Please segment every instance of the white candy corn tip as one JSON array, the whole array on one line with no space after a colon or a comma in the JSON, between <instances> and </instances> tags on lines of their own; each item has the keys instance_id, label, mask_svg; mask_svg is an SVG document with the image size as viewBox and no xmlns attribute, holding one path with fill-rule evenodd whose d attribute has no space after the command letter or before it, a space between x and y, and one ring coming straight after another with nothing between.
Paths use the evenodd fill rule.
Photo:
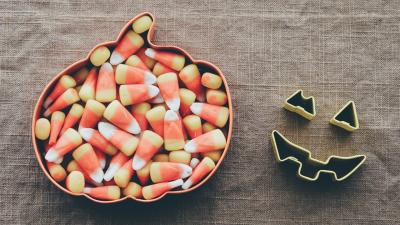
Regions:
<instances>
[{"instance_id":1,"label":"white candy corn tip","mask_svg":"<svg viewBox=\"0 0 400 225\"><path fill-rule=\"evenodd\" d=\"M167 105L171 110L178 111L180 106L180 98L173 98L175 99L167 100L166 103Z\"/></svg>"},{"instance_id":2,"label":"white candy corn tip","mask_svg":"<svg viewBox=\"0 0 400 225\"><path fill-rule=\"evenodd\" d=\"M192 173L192 167L189 166L185 164L180 164L180 168L181 167L183 172L182 173L182 174L181 178L183 179L189 177Z\"/></svg>"},{"instance_id":3,"label":"white candy corn tip","mask_svg":"<svg viewBox=\"0 0 400 225\"><path fill-rule=\"evenodd\" d=\"M160 103L164 103L164 99L162 97L160 93L158 94L156 95L158 96L156 96L149 101L151 103L156 104Z\"/></svg>"},{"instance_id":4,"label":"white candy corn tip","mask_svg":"<svg viewBox=\"0 0 400 225\"><path fill-rule=\"evenodd\" d=\"M114 176L116 172L120 169L121 166L118 164L110 164L110 165L106 172L104 176L104 180L106 181L110 181Z\"/></svg>"},{"instance_id":5,"label":"white candy corn tip","mask_svg":"<svg viewBox=\"0 0 400 225\"><path fill-rule=\"evenodd\" d=\"M172 110L168 110L165 114L164 120L171 121L175 121L179 120L179 118L176 112Z\"/></svg>"},{"instance_id":6,"label":"white candy corn tip","mask_svg":"<svg viewBox=\"0 0 400 225\"><path fill-rule=\"evenodd\" d=\"M118 52L114 51L113 52L111 55L110 59L110 63L113 65L117 65L121 63L125 60Z\"/></svg>"},{"instance_id":7,"label":"white candy corn tip","mask_svg":"<svg viewBox=\"0 0 400 225\"><path fill-rule=\"evenodd\" d=\"M172 188L175 188L180 186L184 184L182 183L184 183L182 179L177 179L179 180L176 180L169 182L169 186Z\"/></svg>"},{"instance_id":8,"label":"white candy corn tip","mask_svg":"<svg viewBox=\"0 0 400 225\"><path fill-rule=\"evenodd\" d=\"M200 162L200 160L196 158L192 158L189 165L191 166L189 167L195 168Z\"/></svg>"},{"instance_id":9,"label":"white candy corn tip","mask_svg":"<svg viewBox=\"0 0 400 225\"><path fill-rule=\"evenodd\" d=\"M156 83L157 79L156 76L152 73L148 71L147 70L144 74L144 83L147 84L152 84Z\"/></svg>"},{"instance_id":10,"label":"white candy corn tip","mask_svg":"<svg viewBox=\"0 0 400 225\"><path fill-rule=\"evenodd\" d=\"M90 140L93 135L94 131L94 129L88 128L80 128L79 131L79 133L84 140L86 141Z\"/></svg>"},{"instance_id":11,"label":"white candy corn tip","mask_svg":"<svg viewBox=\"0 0 400 225\"><path fill-rule=\"evenodd\" d=\"M83 189L84 194L85 193L90 193L92 188L86 187Z\"/></svg>"},{"instance_id":12,"label":"white candy corn tip","mask_svg":"<svg viewBox=\"0 0 400 225\"><path fill-rule=\"evenodd\" d=\"M190 109L194 114L199 115L201 113L203 105L203 103L193 103L190 107Z\"/></svg>"},{"instance_id":13,"label":"white candy corn tip","mask_svg":"<svg viewBox=\"0 0 400 225\"><path fill-rule=\"evenodd\" d=\"M196 143L192 140L191 140L185 144L184 149L187 152L192 153L196 153L197 149L197 147Z\"/></svg>"},{"instance_id":14,"label":"white candy corn tip","mask_svg":"<svg viewBox=\"0 0 400 225\"><path fill-rule=\"evenodd\" d=\"M98 126L99 130L99 131L106 139L110 140L114 133L117 129L115 126L109 123L103 122L99 122Z\"/></svg>"},{"instance_id":15,"label":"white candy corn tip","mask_svg":"<svg viewBox=\"0 0 400 225\"><path fill-rule=\"evenodd\" d=\"M56 150L52 148L51 147L47 153L46 152L45 159L49 162L54 162L58 159L60 158L60 157Z\"/></svg>"},{"instance_id":16,"label":"white candy corn tip","mask_svg":"<svg viewBox=\"0 0 400 225\"><path fill-rule=\"evenodd\" d=\"M61 164L63 161L63 157L60 157L56 159L54 163L59 164Z\"/></svg>"},{"instance_id":17,"label":"white candy corn tip","mask_svg":"<svg viewBox=\"0 0 400 225\"><path fill-rule=\"evenodd\" d=\"M147 161L143 160L143 159L136 155L133 157L132 164L132 168L135 170L139 170L143 168L147 163Z\"/></svg>"},{"instance_id":18,"label":"white candy corn tip","mask_svg":"<svg viewBox=\"0 0 400 225\"><path fill-rule=\"evenodd\" d=\"M108 70L113 70L112 65L110 63L106 62L107 63L104 63L101 67L104 69L110 71Z\"/></svg>"},{"instance_id":19,"label":"white candy corn tip","mask_svg":"<svg viewBox=\"0 0 400 225\"><path fill-rule=\"evenodd\" d=\"M154 59L155 55L155 51L153 49L149 48L148 47L145 51L145 55L149 57Z\"/></svg>"},{"instance_id":20,"label":"white candy corn tip","mask_svg":"<svg viewBox=\"0 0 400 225\"><path fill-rule=\"evenodd\" d=\"M189 179L185 181L186 182L182 185L182 189L186 190L187 189L191 187L192 185L192 181L190 179L189 177Z\"/></svg>"},{"instance_id":21,"label":"white candy corn tip","mask_svg":"<svg viewBox=\"0 0 400 225\"><path fill-rule=\"evenodd\" d=\"M160 92L158 87L151 85L149 85L148 88L148 93L150 98L156 97Z\"/></svg>"},{"instance_id":22,"label":"white candy corn tip","mask_svg":"<svg viewBox=\"0 0 400 225\"><path fill-rule=\"evenodd\" d=\"M134 134L139 134L141 131L141 129L137 121L136 120L135 118L131 123L127 129L128 132Z\"/></svg>"},{"instance_id":23,"label":"white candy corn tip","mask_svg":"<svg viewBox=\"0 0 400 225\"><path fill-rule=\"evenodd\" d=\"M99 160L99 161L101 169L104 169L106 165L106 160L104 159L103 159Z\"/></svg>"},{"instance_id":24,"label":"white candy corn tip","mask_svg":"<svg viewBox=\"0 0 400 225\"><path fill-rule=\"evenodd\" d=\"M98 168L100 169L98 169L94 172L90 174L90 178L92 178L95 182L100 183L101 183L104 177L104 173L103 173L102 169Z\"/></svg>"}]
</instances>

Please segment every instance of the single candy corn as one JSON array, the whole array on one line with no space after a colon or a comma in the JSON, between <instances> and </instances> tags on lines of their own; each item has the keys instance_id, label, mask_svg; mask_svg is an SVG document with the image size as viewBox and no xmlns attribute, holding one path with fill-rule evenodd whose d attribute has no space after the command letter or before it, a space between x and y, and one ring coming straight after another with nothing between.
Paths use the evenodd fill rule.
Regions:
<instances>
[{"instance_id":1,"label":"single candy corn","mask_svg":"<svg viewBox=\"0 0 400 225\"><path fill-rule=\"evenodd\" d=\"M75 130L71 128L70 128L65 131L57 141L55 145L51 147L45 156L45 159L50 162L54 162L59 158L63 156L77 147L82 143L82 139L78 132Z\"/></svg>"},{"instance_id":2,"label":"single candy corn","mask_svg":"<svg viewBox=\"0 0 400 225\"><path fill-rule=\"evenodd\" d=\"M173 151L169 153L169 162L177 163L181 163L184 164L189 165L189 164L191 160L191 154L187 152L182 150L183 151Z\"/></svg>"},{"instance_id":3,"label":"single candy corn","mask_svg":"<svg viewBox=\"0 0 400 225\"><path fill-rule=\"evenodd\" d=\"M184 145L184 150L190 153L203 152L207 152L211 151L220 150L224 148L226 144L226 139L224 135L220 129L217 129L201 135L193 139L186 143L185 147Z\"/></svg>"},{"instance_id":4,"label":"single candy corn","mask_svg":"<svg viewBox=\"0 0 400 225\"><path fill-rule=\"evenodd\" d=\"M208 89L206 92L206 97L207 103L214 105L222 106L226 104L227 102L227 96L225 92L220 90L218 90Z\"/></svg>"},{"instance_id":5,"label":"single candy corn","mask_svg":"<svg viewBox=\"0 0 400 225\"><path fill-rule=\"evenodd\" d=\"M153 59L149 57L145 54L146 48L141 48L136 54L145 64L149 69L153 69L153 68L155 65L156 61Z\"/></svg>"},{"instance_id":6,"label":"single candy corn","mask_svg":"<svg viewBox=\"0 0 400 225\"><path fill-rule=\"evenodd\" d=\"M100 164L100 168L103 169L105 168L106 164L106 157L104 152L99 150L96 148L94 148L94 150L98 159L98 160Z\"/></svg>"},{"instance_id":7,"label":"single candy corn","mask_svg":"<svg viewBox=\"0 0 400 225\"><path fill-rule=\"evenodd\" d=\"M111 64L109 63L104 63L101 67L99 73L96 86L96 99L97 101L105 103L110 102L116 99L116 84L114 76L114 70Z\"/></svg>"},{"instance_id":8,"label":"single candy corn","mask_svg":"<svg viewBox=\"0 0 400 225\"><path fill-rule=\"evenodd\" d=\"M89 73L85 81L79 91L79 95L82 100L82 101L86 102L90 99L95 99L96 95L97 74L97 68L92 68Z\"/></svg>"},{"instance_id":9,"label":"single candy corn","mask_svg":"<svg viewBox=\"0 0 400 225\"><path fill-rule=\"evenodd\" d=\"M66 180L66 185L67 189L73 193L79 193L83 192L85 181L83 173L79 171L72 171L68 176Z\"/></svg>"},{"instance_id":10,"label":"single candy corn","mask_svg":"<svg viewBox=\"0 0 400 225\"><path fill-rule=\"evenodd\" d=\"M89 71L86 67L82 67L81 69L77 71L73 77L76 82L77 85L79 85L83 83L86 79L89 73Z\"/></svg>"},{"instance_id":11,"label":"single candy corn","mask_svg":"<svg viewBox=\"0 0 400 225\"><path fill-rule=\"evenodd\" d=\"M131 113L137 121L142 131L143 130L147 130L148 124L148 122L145 116L147 112L151 109L151 105L149 103L145 102L132 106Z\"/></svg>"},{"instance_id":12,"label":"single candy corn","mask_svg":"<svg viewBox=\"0 0 400 225\"><path fill-rule=\"evenodd\" d=\"M63 94L57 98L51 106L44 112L44 116L47 117L52 113L55 111L59 111L71 105L80 100L80 99L77 92L74 88L68 88Z\"/></svg>"},{"instance_id":13,"label":"single candy corn","mask_svg":"<svg viewBox=\"0 0 400 225\"><path fill-rule=\"evenodd\" d=\"M59 164L54 163L50 162L47 162L47 167L51 176L55 181L60 182L62 181L66 178L67 174L64 168Z\"/></svg>"},{"instance_id":14,"label":"single candy corn","mask_svg":"<svg viewBox=\"0 0 400 225\"><path fill-rule=\"evenodd\" d=\"M72 88L76 86L76 81L71 76L67 75L63 75L58 82L50 94L46 99L44 102L43 106L46 108L57 99L60 95L64 93L67 89Z\"/></svg>"},{"instance_id":15,"label":"single candy corn","mask_svg":"<svg viewBox=\"0 0 400 225\"><path fill-rule=\"evenodd\" d=\"M142 187L138 184L134 182L129 182L129 183L123 190L123 195L126 196L130 196L136 198L142 198Z\"/></svg>"},{"instance_id":16,"label":"single candy corn","mask_svg":"<svg viewBox=\"0 0 400 225\"><path fill-rule=\"evenodd\" d=\"M144 102L158 95L159 91L159 90L156 86L144 84L133 84L129 85L121 85L119 89L119 93L120 99L122 104L126 106L127 105L137 104L143 102Z\"/></svg>"},{"instance_id":17,"label":"single candy corn","mask_svg":"<svg viewBox=\"0 0 400 225\"><path fill-rule=\"evenodd\" d=\"M183 120L183 124L186 129L186 130L190 137L192 139L197 137L203 133L202 128L201 120L199 116L195 115L187 115Z\"/></svg>"},{"instance_id":18,"label":"single candy corn","mask_svg":"<svg viewBox=\"0 0 400 225\"><path fill-rule=\"evenodd\" d=\"M142 192L144 199L148 199L147 200L156 198L171 190L180 186L183 184L183 180L181 179L173 181L171 181L171 182L159 183L143 187L142 190Z\"/></svg>"},{"instance_id":19,"label":"single candy corn","mask_svg":"<svg viewBox=\"0 0 400 225\"><path fill-rule=\"evenodd\" d=\"M101 183L96 182L91 178L84 171L78 164L76 161L77 160L71 160L68 164L66 168L66 170L70 173L74 171L78 171L82 173L84 177L85 181L86 181L95 186L103 186L103 184Z\"/></svg>"},{"instance_id":20,"label":"single candy corn","mask_svg":"<svg viewBox=\"0 0 400 225\"><path fill-rule=\"evenodd\" d=\"M168 162L169 160L169 155L164 153L161 153L154 155L152 159L153 162Z\"/></svg>"},{"instance_id":21,"label":"single candy corn","mask_svg":"<svg viewBox=\"0 0 400 225\"><path fill-rule=\"evenodd\" d=\"M190 165L190 167L194 168L192 169L196 168L196 167L200 162L201 161L197 158L192 158L189 165Z\"/></svg>"},{"instance_id":22,"label":"single candy corn","mask_svg":"<svg viewBox=\"0 0 400 225\"><path fill-rule=\"evenodd\" d=\"M215 163L210 158L206 157L199 163L201 164L197 165L192 174L185 182L182 186L182 189L187 189L196 184L208 174L215 168Z\"/></svg>"},{"instance_id":23,"label":"single candy corn","mask_svg":"<svg viewBox=\"0 0 400 225\"><path fill-rule=\"evenodd\" d=\"M159 62L168 67L177 71L181 71L184 66L185 62L185 57L181 55L170 52L167 52L157 51L153 49L149 48L147 48L145 52L146 56L147 56Z\"/></svg>"},{"instance_id":24,"label":"single candy corn","mask_svg":"<svg viewBox=\"0 0 400 225\"><path fill-rule=\"evenodd\" d=\"M214 161L214 162L218 162L222 155L223 150L222 152L222 150L218 150L216 151L204 152L200 154L204 157L208 157Z\"/></svg>"},{"instance_id":25,"label":"single candy corn","mask_svg":"<svg viewBox=\"0 0 400 225\"><path fill-rule=\"evenodd\" d=\"M180 112L182 116L185 116L191 113L190 107L194 102L196 98L196 94L190 90L185 88L181 88L180 90L179 88L180 104Z\"/></svg>"},{"instance_id":26,"label":"single candy corn","mask_svg":"<svg viewBox=\"0 0 400 225\"><path fill-rule=\"evenodd\" d=\"M164 162L154 162L151 164L150 171L150 176L153 183L159 183L171 181L178 179L183 179L190 176L192 172L192 168L189 166L185 164L180 163Z\"/></svg>"},{"instance_id":27,"label":"single candy corn","mask_svg":"<svg viewBox=\"0 0 400 225\"><path fill-rule=\"evenodd\" d=\"M90 57L90 59L91 63L95 66L100 66L104 64L109 58L111 53L110 54L110 50L107 47L103 46L101 46L94 50Z\"/></svg>"},{"instance_id":28,"label":"single candy corn","mask_svg":"<svg viewBox=\"0 0 400 225\"><path fill-rule=\"evenodd\" d=\"M150 167L152 163L151 159L150 161L148 161L146 165L142 168L136 171L136 174L138 179L142 185L146 185L149 181L150 177Z\"/></svg>"},{"instance_id":29,"label":"single candy corn","mask_svg":"<svg viewBox=\"0 0 400 225\"><path fill-rule=\"evenodd\" d=\"M206 133L216 129L218 128L214 125L208 122L205 122L202 126L203 133Z\"/></svg>"},{"instance_id":30,"label":"single candy corn","mask_svg":"<svg viewBox=\"0 0 400 225\"><path fill-rule=\"evenodd\" d=\"M163 64L157 62L154 66L152 71L155 76L159 76L166 73L173 72L175 73L178 72L168 67L163 65Z\"/></svg>"},{"instance_id":31,"label":"single candy corn","mask_svg":"<svg viewBox=\"0 0 400 225\"><path fill-rule=\"evenodd\" d=\"M143 38L138 34L131 30L126 33L126 34L118 44L111 55L110 62L112 65L116 65L121 63L131 55L135 53L137 51L143 46L144 42Z\"/></svg>"},{"instance_id":32,"label":"single candy corn","mask_svg":"<svg viewBox=\"0 0 400 225\"><path fill-rule=\"evenodd\" d=\"M109 155L115 155L118 151L118 149L111 144L107 139L102 136L100 132L94 129L90 128L81 128L79 131L80 134L85 141L89 143L98 150Z\"/></svg>"},{"instance_id":33,"label":"single candy corn","mask_svg":"<svg viewBox=\"0 0 400 225\"><path fill-rule=\"evenodd\" d=\"M212 89L218 89L222 85L222 81L221 77L217 75L212 73L207 72L203 74L201 78L201 84L206 87Z\"/></svg>"},{"instance_id":34,"label":"single candy corn","mask_svg":"<svg viewBox=\"0 0 400 225\"><path fill-rule=\"evenodd\" d=\"M191 64L186 66L179 72L179 77L188 89L194 92L196 95L197 100L202 102L205 100L204 91L204 90L201 84L201 76L198 68L195 64Z\"/></svg>"},{"instance_id":35,"label":"single candy corn","mask_svg":"<svg viewBox=\"0 0 400 225\"><path fill-rule=\"evenodd\" d=\"M181 120L177 113L172 110L168 110L165 115L164 120L164 145L165 149L171 151L183 149L183 148L185 144L185 139L183 133L182 121Z\"/></svg>"},{"instance_id":36,"label":"single candy corn","mask_svg":"<svg viewBox=\"0 0 400 225\"><path fill-rule=\"evenodd\" d=\"M145 130L142 134L140 138L139 144L135 156L134 154L132 166L134 170L139 170L144 167L147 163L159 150L163 144L163 140L161 136L156 133L149 130Z\"/></svg>"},{"instance_id":37,"label":"single candy corn","mask_svg":"<svg viewBox=\"0 0 400 225\"><path fill-rule=\"evenodd\" d=\"M89 176L91 178L96 182L100 183L103 179L104 175L103 171L101 168L100 163L94 150L90 144L88 143L87 143L82 145L74 151L72 155L78 164Z\"/></svg>"},{"instance_id":38,"label":"single candy corn","mask_svg":"<svg viewBox=\"0 0 400 225\"><path fill-rule=\"evenodd\" d=\"M136 33L140 34L150 29L150 27L153 21L152 20L149 16L143 16L133 22L132 27L132 28Z\"/></svg>"},{"instance_id":39,"label":"single candy corn","mask_svg":"<svg viewBox=\"0 0 400 225\"><path fill-rule=\"evenodd\" d=\"M132 167L132 159L128 161L115 173L114 178L115 184L122 188L125 188L129 183L129 182L134 174L134 171Z\"/></svg>"},{"instance_id":40,"label":"single candy corn","mask_svg":"<svg viewBox=\"0 0 400 225\"><path fill-rule=\"evenodd\" d=\"M64 123L65 118L65 114L64 113L60 111L52 112L50 124L51 126L50 132L49 145L51 146L55 144L62 128Z\"/></svg>"},{"instance_id":41,"label":"single candy corn","mask_svg":"<svg viewBox=\"0 0 400 225\"><path fill-rule=\"evenodd\" d=\"M88 100L88 101L85 106L81 119L79 126L79 129L84 128L93 128L100 120L101 119L106 108L103 104L95 100Z\"/></svg>"},{"instance_id":42,"label":"single candy corn","mask_svg":"<svg viewBox=\"0 0 400 225\"><path fill-rule=\"evenodd\" d=\"M71 128L75 126L75 125L80 119L83 113L84 108L79 104L75 103L77 104L73 104L71 108L64 121L64 123L60 133L62 134L63 133L69 128Z\"/></svg>"},{"instance_id":43,"label":"single candy corn","mask_svg":"<svg viewBox=\"0 0 400 225\"><path fill-rule=\"evenodd\" d=\"M143 70L151 72L144 62L136 55L133 55L131 56L127 59L125 63L126 65L139 68Z\"/></svg>"},{"instance_id":44,"label":"single candy corn","mask_svg":"<svg viewBox=\"0 0 400 225\"><path fill-rule=\"evenodd\" d=\"M109 121L118 127L130 133L134 134L138 134L141 132L140 127L138 123L134 117L130 113L118 100L114 100L109 104L104 112L103 116Z\"/></svg>"},{"instance_id":45,"label":"single candy corn","mask_svg":"<svg viewBox=\"0 0 400 225\"><path fill-rule=\"evenodd\" d=\"M174 73L169 73L161 75L157 79L157 83L161 94L166 103L169 108L175 111L178 111L180 106L179 87L177 75Z\"/></svg>"},{"instance_id":46,"label":"single candy corn","mask_svg":"<svg viewBox=\"0 0 400 225\"><path fill-rule=\"evenodd\" d=\"M153 98L148 101L149 103L156 104L164 103L165 102L161 95L161 93L160 93Z\"/></svg>"},{"instance_id":47,"label":"single candy corn","mask_svg":"<svg viewBox=\"0 0 400 225\"><path fill-rule=\"evenodd\" d=\"M119 187L114 185L112 186L93 187L95 188L87 187L83 188L83 192L96 199L105 200L116 200L120 198L121 192Z\"/></svg>"},{"instance_id":48,"label":"single candy corn","mask_svg":"<svg viewBox=\"0 0 400 225\"><path fill-rule=\"evenodd\" d=\"M48 119L44 118L41 118L37 120L35 124L35 136L40 140L46 140L48 137L49 139L50 131L50 123Z\"/></svg>"},{"instance_id":49,"label":"single candy corn","mask_svg":"<svg viewBox=\"0 0 400 225\"><path fill-rule=\"evenodd\" d=\"M154 131L155 132L162 137L164 134L164 118L166 111L164 106L156 106L147 112L145 116L149 123L151 127Z\"/></svg>"},{"instance_id":50,"label":"single candy corn","mask_svg":"<svg viewBox=\"0 0 400 225\"><path fill-rule=\"evenodd\" d=\"M106 181L110 181L114 176L117 171L126 163L129 159L124 153L120 152L119 153L113 156L110 162L110 164L104 176L104 180Z\"/></svg>"},{"instance_id":51,"label":"single candy corn","mask_svg":"<svg viewBox=\"0 0 400 225\"><path fill-rule=\"evenodd\" d=\"M154 84L156 81L156 76L149 71L138 67L130 66L123 64L119 64L116 68L115 75L115 79L117 84Z\"/></svg>"},{"instance_id":52,"label":"single candy corn","mask_svg":"<svg viewBox=\"0 0 400 225\"><path fill-rule=\"evenodd\" d=\"M193 103L190 108L193 113L199 116L203 119L221 128L224 127L228 120L229 115L229 111L227 107L211 105L212 104L202 103Z\"/></svg>"},{"instance_id":53,"label":"single candy corn","mask_svg":"<svg viewBox=\"0 0 400 225\"><path fill-rule=\"evenodd\" d=\"M104 122L100 122L98 125L99 130L102 135L116 147L127 156L131 156L136 150L138 146L139 140L138 138L126 132L121 130L109 123Z\"/></svg>"}]
</instances>

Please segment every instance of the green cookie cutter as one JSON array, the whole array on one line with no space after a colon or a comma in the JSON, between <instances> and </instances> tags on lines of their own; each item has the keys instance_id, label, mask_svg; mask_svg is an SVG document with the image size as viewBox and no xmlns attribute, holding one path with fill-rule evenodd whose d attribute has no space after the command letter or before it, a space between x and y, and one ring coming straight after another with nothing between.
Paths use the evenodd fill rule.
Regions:
<instances>
[{"instance_id":1,"label":"green cookie cutter","mask_svg":"<svg viewBox=\"0 0 400 225\"><path fill-rule=\"evenodd\" d=\"M299 89L301 90L298 90L285 100L284 106L283 107L288 110L296 113L309 120L313 119L315 117L316 113L315 105L315 101L313 96L308 97L304 97L303 92L303 90Z\"/></svg>"},{"instance_id":2,"label":"green cookie cutter","mask_svg":"<svg viewBox=\"0 0 400 225\"><path fill-rule=\"evenodd\" d=\"M348 101L345 106L339 110L330 121L330 123L334 125L344 129L350 132L359 129L359 125L357 113L356 108L354 101Z\"/></svg>"},{"instance_id":3,"label":"green cookie cutter","mask_svg":"<svg viewBox=\"0 0 400 225\"><path fill-rule=\"evenodd\" d=\"M363 164L367 157L366 155L356 155L348 157L337 156L333 155L328 158L325 162L312 158L310 151L291 142L278 132L275 129L272 133L272 142L274 154L279 163L290 162L290 161L298 165L297 176L302 179L308 181L315 181L319 179L321 173L329 174L333 181L342 181L350 176Z\"/></svg>"}]
</instances>

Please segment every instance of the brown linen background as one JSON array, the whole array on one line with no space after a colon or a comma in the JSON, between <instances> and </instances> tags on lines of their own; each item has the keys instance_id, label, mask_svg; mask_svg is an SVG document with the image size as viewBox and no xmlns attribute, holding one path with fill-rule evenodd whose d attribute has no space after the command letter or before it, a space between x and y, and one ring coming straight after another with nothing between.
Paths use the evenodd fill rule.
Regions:
<instances>
[{"instance_id":1,"label":"brown linen background","mask_svg":"<svg viewBox=\"0 0 400 225\"><path fill-rule=\"evenodd\" d=\"M400 5L398 1L341 0L337 1L312 0L232 1L103 1L0 1L0 164L0 224L7 224L281 224L399 224L400 220L400 90ZM50 79L69 64L86 56L87 52L98 43L115 39L123 24L142 11L151 11L157 18L156 44L165 45L177 45L185 49L195 57L215 63L224 73L231 87L234 109L234 130L230 151L216 175L203 187L190 194L168 197L161 202L149 205L141 205L128 202L112 206L94 204L85 199L67 196L52 185L42 173L34 156L31 143L30 122L33 109L39 94ZM270 132L276 128L293 141L312 150L316 158L325 159L331 154L348 155L355 153L368 154L368 160L349 180L338 184L321 183L317 184L304 183L295 178L293 169L278 166L271 151ZM317 117L310 123L282 109L284 99L299 88L304 88L306 95L315 95L317 106ZM354 100L358 109L361 129L350 135L329 125L328 120L349 100Z\"/></svg>"}]
</instances>

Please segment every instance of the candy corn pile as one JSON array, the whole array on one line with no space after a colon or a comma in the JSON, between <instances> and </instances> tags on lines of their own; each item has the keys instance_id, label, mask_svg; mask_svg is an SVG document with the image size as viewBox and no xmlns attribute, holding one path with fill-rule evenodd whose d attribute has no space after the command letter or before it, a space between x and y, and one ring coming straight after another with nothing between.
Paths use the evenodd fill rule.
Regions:
<instances>
[{"instance_id":1,"label":"candy corn pile","mask_svg":"<svg viewBox=\"0 0 400 225\"><path fill-rule=\"evenodd\" d=\"M63 75L45 98L41 118L35 122L35 133L38 143L42 148L48 171L52 178L73 193L84 193L98 200L119 200L122 195L136 198L153 199L170 190L187 189L199 182L213 170L226 145L226 132L229 113L227 106L227 97L221 77L210 69L193 64L184 56L172 51L158 51L148 47L146 36L153 20L148 16L144 16L134 21L131 28L118 43L114 49L103 46L94 50L90 57L90 62L71 75Z\"/></svg>"}]
</instances>

